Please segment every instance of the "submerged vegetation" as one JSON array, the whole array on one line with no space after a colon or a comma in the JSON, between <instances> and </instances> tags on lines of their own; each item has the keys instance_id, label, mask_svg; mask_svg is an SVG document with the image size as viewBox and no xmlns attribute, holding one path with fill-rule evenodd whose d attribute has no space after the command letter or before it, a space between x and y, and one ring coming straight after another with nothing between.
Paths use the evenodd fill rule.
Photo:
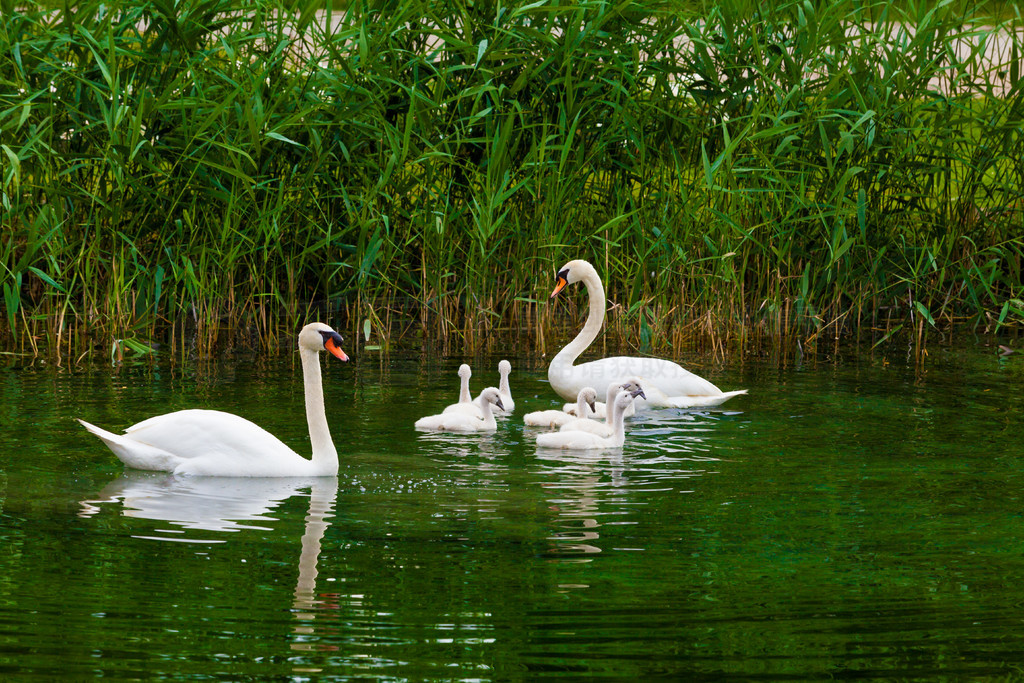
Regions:
<instances>
[{"instance_id":1,"label":"submerged vegetation","mask_svg":"<svg viewBox=\"0 0 1024 683\"><path fill-rule=\"evenodd\" d=\"M1014 6L1000 7L1000 19L967 13L959 4L725 0L698 8L663 2L463 2L354 0L343 12L324 14L322 3L218 0L80 0L58 10L4 0L0 32L0 155L2 186L0 347L21 352L143 351L156 342L208 352L224 342L226 328L264 345L315 317L394 339L415 333L477 345L485 333L512 328L544 345L552 324L576 323L551 313L546 301L555 269L570 258L588 258L602 271L612 304L608 326L621 341L640 346L703 344L741 350L749 343L793 344L848 337L872 343L908 333L920 343L929 329L992 331L1024 322L1024 171L1021 19Z\"/></svg>"}]
</instances>

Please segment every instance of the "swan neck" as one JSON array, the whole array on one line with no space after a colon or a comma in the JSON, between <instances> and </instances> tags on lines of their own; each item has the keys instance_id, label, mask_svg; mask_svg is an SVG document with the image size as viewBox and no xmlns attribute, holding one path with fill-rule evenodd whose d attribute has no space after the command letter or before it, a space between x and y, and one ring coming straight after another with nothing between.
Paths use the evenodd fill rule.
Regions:
<instances>
[{"instance_id":1,"label":"swan neck","mask_svg":"<svg viewBox=\"0 0 1024 683\"><path fill-rule=\"evenodd\" d=\"M600 278L596 272L591 270L584 275L581 280L584 284L588 293L589 303L589 309L587 319L583 328L572 341L559 352L552 361L552 365L566 365L571 366L582 353L588 348L598 335L604 322L606 306L606 299L604 289Z\"/></svg>"},{"instance_id":2,"label":"swan neck","mask_svg":"<svg viewBox=\"0 0 1024 683\"><path fill-rule=\"evenodd\" d=\"M611 427L613 431L613 436L617 443L623 443L625 435L624 430L624 419L625 407L621 406L616 402L611 408Z\"/></svg>"},{"instance_id":3,"label":"swan neck","mask_svg":"<svg viewBox=\"0 0 1024 683\"><path fill-rule=\"evenodd\" d=\"M472 398L469 386L469 376L462 376L460 379L460 390L459 403L472 403Z\"/></svg>"},{"instance_id":4,"label":"swan neck","mask_svg":"<svg viewBox=\"0 0 1024 683\"><path fill-rule=\"evenodd\" d=\"M312 449L312 461L317 471L329 474L336 474L338 467L338 455L330 434L326 416L320 364L317 352L300 348L300 355L303 371L306 415Z\"/></svg>"},{"instance_id":5,"label":"swan neck","mask_svg":"<svg viewBox=\"0 0 1024 683\"><path fill-rule=\"evenodd\" d=\"M483 400L481 396L480 406L483 416L483 422L489 427L496 426L496 419L493 413L491 401Z\"/></svg>"}]
</instances>

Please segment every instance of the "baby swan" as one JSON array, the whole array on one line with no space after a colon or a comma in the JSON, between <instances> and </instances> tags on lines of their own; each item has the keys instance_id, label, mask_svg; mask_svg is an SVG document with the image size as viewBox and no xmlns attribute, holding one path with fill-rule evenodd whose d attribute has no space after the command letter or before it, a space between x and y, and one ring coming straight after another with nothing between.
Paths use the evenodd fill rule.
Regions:
<instances>
[{"instance_id":1,"label":"baby swan","mask_svg":"<svg viewBox=\"0 0 1024 683\"><path fill-rule=\"evenodd\" d=\"M577 418L560 410L550 409L528 413L524 417L524 424L532 426L557 427ZM579 391L575 410L578 414L585 415L592 414L597 392L592 387L584 387ZM589 420L580 418L580 422Z\"/></svg>"},{"instance_id":2,"label":"baby swan","mask_svg":"<svg viewBox=\"0 0 1024 683\"><path fill-rule=\"evenodd\" d=\"M574 417L561 425L560 431L587 431L605 437L610 437L615 433L609 416L603 421L592 419L584 419ZM635 380L627 380L620 384L609 385L606 398L606 405L612 405L615 397L620 391L639 392L639 394L634 393L633 395L644 395L640 384ZM632 403L623 413L623 419L635 413Z\"/></svg>"},{"instance_id":3,"label":"baby swan","mask_svg":"<svg viewBox=\"0 0 1024 683\"><path fill-rule=\"evenodd\" d=\"M503 359L499 362L498 369L500 377L499 390L504 408L500 409L500 411L507 414L513 412L515 408L515 402L510 393L509 378L511 370L511 365L509 361Z\"/></svg>"},{"instance_id":4,"label":"baby swan","mask_svg":"<svg viewBox=\"0 0 1024 683\"><path fill-rule=\"evenodd\" d=\"M613 436L605 437L585 431L563 431L540 434L536 439L537 445L541 447L570 450L587 450L623 447L625 439L623 413L633 402L636 396L643 396L643 391L638 389L631 392L623 390L618 393L611 405L611 418L614 431Z\"/></svg>"},{"instance_id":5,"label":"baby swan","mask_svg":"<svg viewBox=\"0 0 1024 683\"><path fill-rule=\"evenodd\" d=\"M419 430L457 432L472 432L493 431L498 427L492 411L493 407L502 408L502 403L499 390L493 387L489 387L481 392L483 418L479 418L466 412L459 411L429 416L421 418L415 422L415 428Z\"/></svg>"},{"instance_id":6,"label":"baby swan","mask_svg":"<svg viewBox=\"0 0 1024 683\"><path fill-rule=\"evenodd\" d=\"M457 412L464 412L480 419L484 418L483 410L478 403L474 401L471 395L469 387L469 380L472 374L471 367L467 364L462 364L457 372L460 379L460 394L458 403L447 405L442 412L445 414Z\"/></svg>"}]
</instances>

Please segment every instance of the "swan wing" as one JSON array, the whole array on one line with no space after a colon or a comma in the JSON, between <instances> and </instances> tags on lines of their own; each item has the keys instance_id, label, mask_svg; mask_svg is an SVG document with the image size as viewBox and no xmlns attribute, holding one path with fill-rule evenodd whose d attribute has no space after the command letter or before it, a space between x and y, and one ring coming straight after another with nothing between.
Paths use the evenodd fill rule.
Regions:
<instances>
[{"instance_id":1,"label":"swan wing","mask_svg":"<svg viewBox=\"0 0 1024 683\"><path fill-rule=\"evenodd\" d=\"M441 413L444 414L463 413L482 420L484 417L482 408L477 404L472 402L466 403L457 403L446 406Z\"/></svg>"},{"instance_id":2,"label":"swan wing","mask_svg":"<svg viewBox=\"0 0 1024 683\"><path fill-rule=\"evenodd\" d=\"M569 414L558 410L549 410L535 411L524 415L524 424L531 426L557 427L574 418Z\"/></svg>"},{"instance_id":3,"label":"swan wing","mask_svg":"<svg viewBox=\"0 0 1024 683\"><path fill-rule=\"evenodd\" d=\"M436 431L467 432L490 431L496 429L496 424L493 419L489 420L480 419L464 412L452 412L421 418L414 423L414 427L418 430Z\"/></svg>"},{"instance_id":4,"label":"swan wing","mask_svg":"<svg viewBox=\"0 0 1024 683\"><path fill-rule=\"evenodd\" d=\"M174 470L184 459L161 448L144 443L139 442L122 435L115 434L79 419L78 422L84 426L88 431L102 440L108 447L125 465L136 469L169 472Z\"/></svg>"},{"instance_id":5,"label":"swan wing","mask_svg":"<svg viewBox=\"0 0 1024 683\"><path fill-rule=\"evenodd\" d=\"M577 431L589 432L604 437L608 437L612 436L613 432L611 428L607 423L589 419L574 418L570 421L565 423L560 427L560 431L564 432Z\"/></svg>"},{"instance_id":6,"label":"swan wing","mask_svg":"<svg viewBox=\"0 0 1024 683\"><path fill-rule=\"evenodd\" d=\"M238 458L243 462L251 462L258 459L289 459L300 456L276 437L255 423L233 414L214 410L192 409L156 416L138 423L125 430L125 436L130 439L172 453L184 460L217 454L221 458Z\"/></svg>"}]
</instances>

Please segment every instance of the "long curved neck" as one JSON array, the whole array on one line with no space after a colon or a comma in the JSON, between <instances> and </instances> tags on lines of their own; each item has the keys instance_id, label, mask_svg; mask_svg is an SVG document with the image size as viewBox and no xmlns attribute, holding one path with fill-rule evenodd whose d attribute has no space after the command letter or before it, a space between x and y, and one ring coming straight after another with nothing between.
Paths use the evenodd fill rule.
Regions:
<instances>
[{"instance_id":1,"label":"long curved neck","mask_svg":"<svg viewBox=\"0 0 1024 683\"><path fill-rule=\"evenodd\" d=\"M588 418L591 411L582 391L578 396L576 409L578 418Z\"/></svg>"},{"instance_id":2,"label":"long curved neck","mask_svg":"<svg viewBox=\"0 0 1024 683\"><path fill-rule=\"evenodd\" d=\"M596 338L600 331L605 318L606 302L604 288L596 271L590 271L583 276L582 281L586 287L589 299L589 311L585 325L575 338L560 351L556 355L552 361L551 366L571 366L575 361L590 345Z\"/></svg>"},{"instance_id":3,"label":"long curved neck","mask_svg":"<svg viewBox=\"0 0 1024 683\"><path fill-rule=\"evenodd\" d=\"M616 402L610 404L610 426L613 432L613 437L618 444L623 444L625 435L624 430L624 417L625 407L620 405Z\"/></svg>"},{"instance_id":4,"label":"long curved neck","mask_svg":"<svg viewBox=\"0 0 1024 683\"><path fill-rule=\"evenodd\" d=\"M621 389L620 385L613 382L614 383L609 384L606 393L606 419L610 425L611 419L611 410L616 394L623 389Z\"/></svg>"},{"instance_id":5,"label":"long curved neck","mask_svg":"<svg viewBox=\"0 0 1024 683\"><path fill-rule=\"evenodd\" d=\"M469 375L461 375L459 403L472 403L472 398L469 386Z\"/></svg>"},{"instance_id":6,"label":"long curved neck","mask_svg":"<svg viewBox=\"0 0 1024 683\"><path fill-rule=\"evenodd\" d=\"M483 422L489 427L496 427L496 419L492 410L492 405L489 400L485 400L481 397L479 402L481 410L483 414Z\"/></svg>"},{"instance_id":7,"label":"long curved neck","mask_svg":"<svg viewBox=\"0 0 1024 683\"><path fill-rule=\"evenodd\" d=\"M504 396L510 396L509 374L505 373L501 375L499 385L499 392Z\"/></svg>"},{"instance_id":8,"label":"long curved neck","mask_svg":"<svg viewBox=\"0 0 1024 683\"><path fill-rule=\"evenodd\" d=\"M338 467L338 456L329 431L326 417L320 365L318 355L315 351L299 349L304 381L306 414L312 449L312 461L316 469L326 474L336 474Z\"/></svg>"}]
</instances>

